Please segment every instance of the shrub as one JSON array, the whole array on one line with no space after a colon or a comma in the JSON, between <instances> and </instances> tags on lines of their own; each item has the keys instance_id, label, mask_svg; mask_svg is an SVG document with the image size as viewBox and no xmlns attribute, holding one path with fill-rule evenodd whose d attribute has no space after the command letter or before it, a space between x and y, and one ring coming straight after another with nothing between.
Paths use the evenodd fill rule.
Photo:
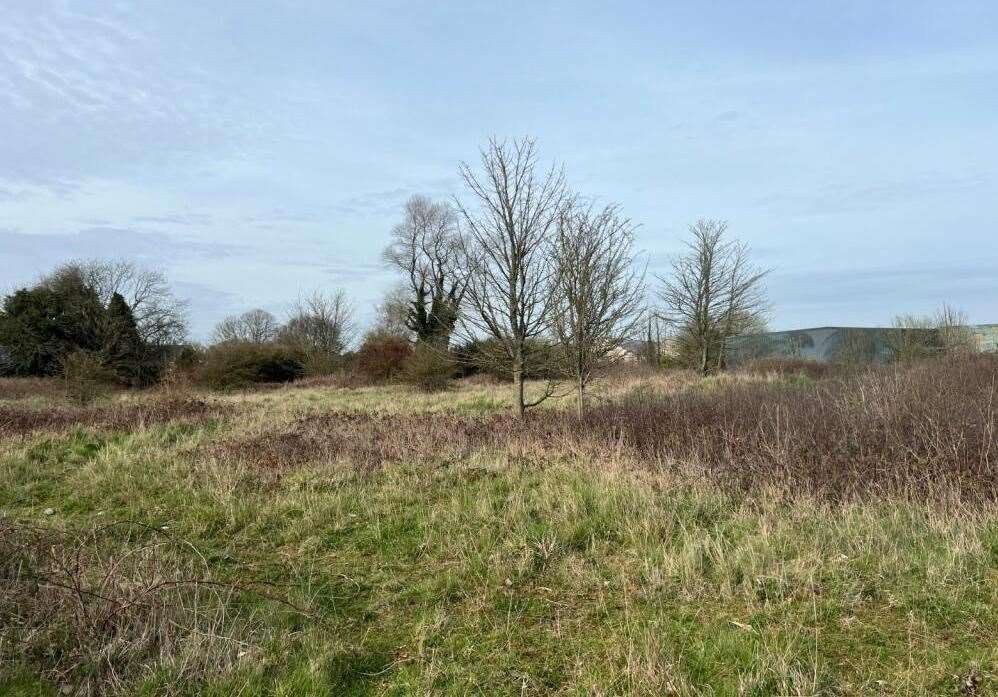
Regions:
<instances>
[{"instance_id":1,"label":"shrub","mask_svg":"<svg viewBox=\"0 0 998 697\"><path fill-rule=\"evenodd\" d=\"M196 345L188 344L179 348L172 358L169 365L170 369L192 374L196 372L205 361L206 353L202 347Z\"/></svg>"},{"instance_id":2,"label":"shrub","mask_svg":"<svg viewBox=\"0 0 998 697\"><path fill-rule=\"evenodd\" d=\"M215 388L228 388L245 386L260 383L290 382L304 375L303 355L293 348L277 344L224 343L211 347L207 352L203 362L197 372L197 382Z\"/></svg>"},{"instance_id":3,"label":"shrub","mask_svg":"<svg viewBox=\"0 0 998 697\"><path fill-rule=\"evenodd\" d=\"M494 338L469 341L455 348L452 354L457 377L463 377L484 374L502 382L512 382L512 363L502 346ZM526 345L526 362L525 379L545 379L558 377L558 361L555 360L554 347L543 341L532 339Z\"/></svg>"},{"instance_id":4,"label":"shrub","mask_svg":"<svg viewBox=\"0 0 998 697\"><path fill-rule=\"evenodd\" d=\"M75 350L98 351L102 348L101 326L106 312L96 294L77 274L41 284L31 289L22 289L4 298L0 312L0 345L4 346L4 370L6 374L21 376L52 376L61 374L64 360Z\"/></svg>"},{"instance_id":5,"label":"shrub","mask_svg":"<svg viewBox=\"0 0 998 697\"><path fill-rule=\"evenodd\" d=\"M341 371L344 363L344 359L340 356L313 350L305 350L303 353L303 363L304 375L308 377L320 377L333 375Z\"/></svg>"},{"instance_id":6,"label":"shrub","mask_svg":"<svg viewBox=\"0 0 998 697\"><path fill-rule=\"evenodd\" d=\"M507 371L499 369L500 363L499 359L501 348L494 339L473 340L462 343L454 348L452 354L455 365L455 373L457 377L487 376L497 381L509 381L510 377Z\"/></svg>"},{"instance_id":7,"label":"shrub","mask_svg":"<svg viewBox=\"0 0 998 697\"><path fill-rule=\"evenodd\" d=\"M161 375L159 383L161 388L166 391L182 394L189 388L196 383L199 377L199 372L205 360L205 352L203 348L192 345L184 345L175 350L172 356L166 363Z\"/></svg>"},{"instance_id":8,"label":"shrub","mask_svg":"<svg viewBox=\"0 0 998 697\"><path fill-rule=\"evenodd\" d=\"M430 392L440 391L446 389L455 372L454 362L449 353L433 346L422 343L418 343L403 367L402 379L407 383L412 385L423 391Z\"/></svg>"},{"instance_id":9,"label":"shrub","mask_svg":"<svg viewBox=\"0 0 998 697\"><path fill-rule=\"evenodd\" d=\"M407 340L401 337L378 333L374 333L367 336L357 353L355 360L358 371L371 380L378 381L386 381L398 378L401 374L413 352L412 347Z\"/></svg>"},{"instance_id":10,"label":"shrub","mask_svg":"<svg viewBox=\"0 0 998 697\"><path fill-rule=\"evenodd\" d=\"M116 380L116 376L113 370L106 366L100 355L95 352L81 350L77 350L70 353L63 358L61 363L66 395L71 400L81 405L85 405L108 393Z\"/></svg>"}]
</instances>

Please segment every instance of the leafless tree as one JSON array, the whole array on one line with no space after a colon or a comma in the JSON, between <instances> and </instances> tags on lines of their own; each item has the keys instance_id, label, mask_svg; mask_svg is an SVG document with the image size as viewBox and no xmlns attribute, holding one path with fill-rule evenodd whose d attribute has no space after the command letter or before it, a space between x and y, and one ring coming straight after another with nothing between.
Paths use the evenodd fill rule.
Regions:
<instances>
[{"instance_id":1,"label":"leafless tree","mask_svg":"<svg viewBox=\"0 0 998 697\"><path fill-rule=\"evenodd\" d=\"M338 290L327 295L319 291L298 298L285 325L278 331L277 338L284 343L296 346L308 355L328 359L338 357L353 339L355 331L354 310L343 290Z\"/></svg>"},{"instance_id":2,"label":"leafless tree","mask_svg":"<svg viewBox=\"0 0 998 697\"><path fill-rule=\"evenodd\" d=\"M728 281L725 296L726 303L718 339L719 343L716 360L716 369L723 369L727 354L728 340L732 337L745 334L758 334L767 331L766 315L770 307L765 288L762 282L769 272L754 266L750 258L750 248L742 242L731 241L725 249Z\"/></svg>"},{"instance_id":3,"label":"leafless tree","mask_svg":"<svg viewBox=\"0 0 998 697\"><path fill-rule=\"evenodd\" d=\"M565 375L571 379L576 391L578 416L583 417L585 406L585 390L595 372L619 359L624 342L633 338L641 321L644 296L643 273L635 268L633 246L635 225L620 214L617 206L609 205L601 210L573 207L562 214L556 231L553 252L555 266L554 303L551 314L553 334L557 341L556 352Z\"/></svg>"},{"instance_id":4,"label":"leafless tree","mask_svg":"<svg viewBox=\"0 0 998 697\"><path fill-rule=\"evenodd\" d=\"M654 306L645 307L643 314L646 323L644 343L642 357L648 364L656 368L661 366L666 349L666 343L669 339L669 332L672 323Z\"/></svg>"},{"instance_id":5,"label":"leafless tree","mask_svg":"<svg viewBox=\"0 0 998 697\"><path fill-rule=\"evenodd\" d=\"M83 279L84 283L95 291L105 308L115 293L120 294L128 305L135 319L139 334L145 344L158 347L181 343L187 334L186 303L174 295L164 274L158 270L143 268L131 261L117 260L85 259L70 262L57 269L53 276L75 269Z\"/></svg>"},{"instance_id":6,"label":"leafless tree","mask_svg":"<svg viewBox=\"0 0 998 697\"><path fill-rule=\"evenodd\" d=\"M445 202L434 202L425 196L415 195L407 201L403 220L392 230L390 243L383 253L384 259L403 274L409 295L405 323L419 341L431 342L446 349L457 319L466 283L465 271L460 262L460 235L457 216L452 206Z\"/></svg>"},{"instance_id":7,"label":"leafless tree","mask_svg":"<svg viewBox=\"0 0 998 697\"><path fill-rule=\"evenodd\" d=\"M916 360L936 355L972 352L978 348L965 313L945 303L932 315L918 316L910 314L899 315L894 319L892 328L886 332L886 339L894 360L901 361Z\"/></svg>"},{"instance_id":8,"label":"leafless tree","mask_svg":"<svg viewBox=\"0 0 998 697\"><path fill-rule=\"evenodd\" d=\"M670 276L660 279L663 284L659 294L671 320L681 329L697 355L697 368L704 374L722 365L727 339L741 333L761 320L768 308L763 281L768 272L751 265L749 248L740 242L726 238L727 224L721 221L701 219L688 228L692 239L687 242L688 252L674 260Z\"/></svg>"},{"instance_id":9,"label":"leafless tree","mask_svg":"<svg viewBox=\"0 0 998 697\"><path fill-rule=\"evenodd\" d=\"M973 352L978 351L978 345L973 332L970 327L968 318L966 313L945 302L936 312L934 318L934 324L946 353Z\"/></svg>"},{"instance_id":10,"label":"leafless tree","mask_svg":"<svg viewBox=\"0 0 998 697\"><path fill-rule=\"evenodd\" d=\"M228 317L216 325L213 335L215 343L239 343L264 344L272 341L276 338L279 326L277 320L274 315L265 310L257 308L238 315Z\"/></svg>"},{"instance_id":11,"label":"leafless tree","mask_svg":"<svg viewBox=\"0 0 998 697\"><path fill-rule=\"evenodd\" d=\"M539 171L534 139L524 138L510 142L492 139L481 152L481 166L478 172L465 162L460 164L460 172L474 206L457 205L465 224L464 246L468 277L465 299L470 311L464 315L462 326L472 336L490 336L499 347L509 366L514 384L514 409L519 416L553 394L550 385L538 399L526 401L523 377L532 358L530 343L546 334L550 326L550 311L553 301L554 266L550 251L553 232L569 198L563 171L553 166L548 171Z\"/></svg>"},{"instance_id":12,"label":"leafless tree","mask_svg":"<svg viewBox=\"0 0 998 697\"><path fill-rule=\"evenodd\" d=\"M415 340L415 334L410 328L408 323L410 306L409 294L406 286L400 285L388 289L382 300L376 307L376 314L373 331L384 335L400 337L410 341Z\"/></svg>"}]
</instances>

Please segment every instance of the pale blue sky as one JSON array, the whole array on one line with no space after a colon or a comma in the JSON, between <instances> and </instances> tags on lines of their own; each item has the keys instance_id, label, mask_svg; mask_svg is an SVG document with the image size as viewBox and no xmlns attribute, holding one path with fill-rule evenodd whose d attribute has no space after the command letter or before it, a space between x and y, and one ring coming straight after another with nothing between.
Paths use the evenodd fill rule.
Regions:
<instances>
[{"instance_id":1,"label":"pale blue sky","mask_svg":"<svg viewBox=\"0 0 998 697\"><path fill-rule=\"evenodd\" d=\"M401 204L409 194L462 195L455 168L492 135L537 137L542 156L562 162L575 189L617 203L641 226L639 243L656 271L679 249L685 226L697 217L723 217L772 272L773 327L886 323L897 312L928 311L946 300L966 310L974 322L998 322L998 10L996 2L877 2L419 3L303 1L171 2L4 0L0 21L0 290L28 283L60 260L82 256L123 256L165 270L181 295L190 298L194 335L202 339L221 316L259 305L279 313L302 290L343 287L366 316L393 278L378 258Z\"/></svg>"}]
</instances>

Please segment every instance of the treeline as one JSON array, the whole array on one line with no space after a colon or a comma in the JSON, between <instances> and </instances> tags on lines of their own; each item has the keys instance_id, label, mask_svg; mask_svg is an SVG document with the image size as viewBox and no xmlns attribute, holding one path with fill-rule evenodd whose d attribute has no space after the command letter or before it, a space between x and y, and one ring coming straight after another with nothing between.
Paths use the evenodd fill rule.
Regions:
<instances>
[{"instance_id":1,"label":"treeline","mask_svg":"<svg viewBox=\"0 0 998 697\"><path fill-rule=\"evenodd\" d=\"M563 168L540 166L534 140L489 141L476 164L459 164L466 195L446 203L416 196L409 200L382 256L401 279L378 309L378 322L356 343L353 308L341 292L303 297L283 321L258 308L220 322L207 349L184 344L183 306L170 295L163 276L123 263L84 262L65 265L35 286L6 297L0 321L3 372L18 375L70 375L70 368L110 373L122 385L141 386L165 379L222 387L335 373L356 375L368 380L403 379L425 389L439 389L454 377L482 372L507 378L512 384L517 414L569 389L575 393L581 413L592 376L610 364L635 354L634 346L648 326L644 354L657 364L661 347L650 350L652 324L677 336L687 362L705 373L723 367L724 341L730 336L758 326L766 307L761 281L765 274L750 266L747 248L727 238L724 223L706 220L691 227L690 248L659 287L662 310L652 310L644 272L634 249L635 224L614 204L598 205L569 187ZM526 380L541 378L544 386L528 395Z\"/></svg>"},{"instance_id":2,"label":"treeline","mask_svg":"<svg viewBox=\"0 0 998 697\"><path fill-rule=\"evenodd\" d=\"M752 265L748 247L730 238L722 221L700 220L690 227L688 247L651 294L634 246L635 225L616 204L596 205L593 198L570 189L563 168L540 166L534 140L492 141L483 148L477 164L460 163L459 172L467 195L450 203L415 197L408 202L402 222L393 231L383 258L400 273L401 286L383 303L385 327L403 327L424 371L429 371L433 356L443 356L461 367L507 375L514 385L514 408L519 415L569 387L575 393L580 414L586 405L586 389L594 375L615 361L642 356L657 366L665 353L661 335L666 334L684 364L706 373L724 368L725 341L736 334L761 330L768 307L763 281L767 272ZM525 378L546 377L546 384L537 394L526 394Z\"/></svg>"},{"instance_id":3,"label":"treeline","mask_svg":"<svg viewBox=\"0 0 998 697\"><path fill-rule=\"evenodd\" d=\"M512 383L514 409L519 415L555 395L574 393L580 413L585 408L587 387L595 374L619 360L642 359L657 366L667 362L707 373L724 369L732 337L763 332L769 307L764 285L767 271L753 264L749 247L730 237L725 222L701 219L689 227L685 251L650 285L634 246L636 225L613 203L599 205L569 187L563 168L540 165L533 140L489 141L475 164L459 164L465 195L447 202L414 195L390 235L382 259L398 273L398 283L378 305L375 325L358 337L355 309L342 291L304 295L281 320L263 309L254 309L219 322L207 348L186 343L185 305L173 296L163 275L125 262L79 261L62 266L33 286L6 296L0 315L0 371L9 375L61 376L140 387L163 381L222 388L335 374L347 383L401 380L426 390L441 389L454 378L484 372ZM919 331L898 331L897 356L925 353L924 338L942 336L921 319L903 318L897 321ZM958 334L956 317L950 316L933 324L946 326L947 342ZM528 393L527 380L540 381Z\"/></svg>"}]
</instances>

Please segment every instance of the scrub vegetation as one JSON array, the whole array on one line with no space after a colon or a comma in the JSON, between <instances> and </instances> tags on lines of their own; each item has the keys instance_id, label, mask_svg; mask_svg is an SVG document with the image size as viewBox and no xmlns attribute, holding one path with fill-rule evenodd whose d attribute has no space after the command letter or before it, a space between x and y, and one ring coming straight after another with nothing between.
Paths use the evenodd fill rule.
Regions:
<instances>
[{"instance_id":1,"label":"scrub vegetation","mask_svg":"<svg viewBox=\"0 0 998 697\"><path fill-rule=\"evenodd\" d=\"M83 406L34 381L0 381L0 692L7 694L403 695L407 694L992 695L998 685L998 447L995 391L998 363L987 355L846 371L767 363L718 375L631 368L597 378L590 390L591 405L581 420L569 400L551 398L521 421L513 412L509 386L467 379L432 395L403 385L341 386L334 377L227 393L182 387L110 392ZM528 398L546 385L528 381Z\"/></svg>"},{"instance_id":2,"label":"scrub vegetation","mask_svg":"<svg viewBox=\"0 0 998 697\"><path fill-rule=\"evenodd\" d=\"M770 307L763 283L767 275L721 220L699 219L665 275L650 280L635 246L635 225L620 207L572 190L561 167L542 163L533 139L489 140L476 161L459 165L465 200L409 199L382 255L399 279L361 334L351 299L336 289L302 295L283 318L257 307L218 321L209 346L188 343L186 307L161 274L126 261L76 260L0 301L0 695L978 695L998 693L998 356L983 354L962 313L946 306L932 318L899 317L879 347L865 331L854 332L831 364L811 362L802 342L740 360L734 345L764 331Z\"/></svg>"}]
</instances>

